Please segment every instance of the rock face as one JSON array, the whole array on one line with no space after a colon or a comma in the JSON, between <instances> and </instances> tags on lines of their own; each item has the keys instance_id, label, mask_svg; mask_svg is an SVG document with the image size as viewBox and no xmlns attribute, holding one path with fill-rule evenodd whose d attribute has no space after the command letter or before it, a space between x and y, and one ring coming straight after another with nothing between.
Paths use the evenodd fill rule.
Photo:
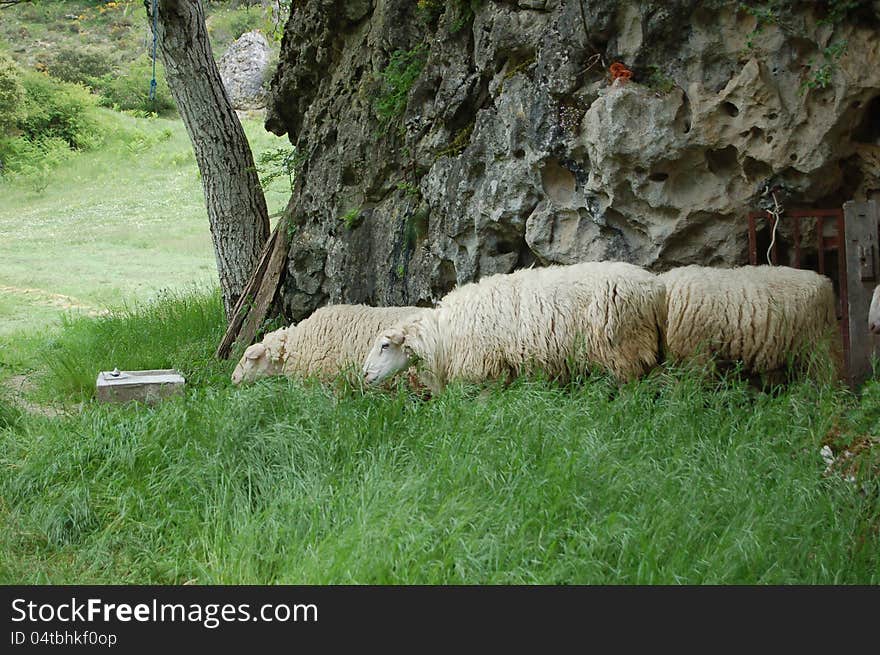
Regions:
<instances>
[{"instance_id":1,"label":"rock face","mask_svg":"<svg viewBox=\"0 0 880 655\"><path fill-rule=\"evenodd\" d=\"M267 97L264 82L270 59L271 48L264 35L256 30L244 34L231 44L218 63L222 80L234 108L240 110L260 109L266 106Z\"/></svg>"},{"instance_id":2,"label":"rock face","mask_svg":"<svg viewBox=\"0 0 880 655\"><path fill-rule=\"evenodd\" d=\"M538 1L324 0L296 3L285 31L279 67L272 84L266 127L290 138L304 158L291 205L293 240L283 295L286 314L296 321L324 303L430 304L456 284L525 266L616 258L662 270L681 264L731 265L746 262L748 212L770 201L769 188L786 207L839 207L844 200L878 195L880 133L880 2L866 3L841 15L828 11L840 3L750 3L770 14L744 9L739 2L542 0ZM633 74L613 81L608 67L619 61Z\"/></svg>"}]
</instances>

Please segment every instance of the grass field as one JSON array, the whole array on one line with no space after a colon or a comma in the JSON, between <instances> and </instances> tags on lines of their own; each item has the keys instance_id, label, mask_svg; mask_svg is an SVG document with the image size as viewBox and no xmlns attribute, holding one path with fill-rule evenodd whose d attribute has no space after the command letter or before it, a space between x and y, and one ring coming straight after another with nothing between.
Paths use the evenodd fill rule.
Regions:
<instances>
[{"instance_id":1,"label":"grass field","mask_svg":"<svg viewBox=\"0 0 880 655\"><path fill-rule=\"evenodd\" d=\"M861 398L830 386L803 384L764 394L732 379L710 381L699 371L665 368L643 381L618 388L606 378L566 386L523 380L508 388L453 387L426 403L404 390L366 393L349 385L272 379L238 389L229 382L232 365L211 356L224 328L199 182L182 127L172 121L107 116L115 127L103 148L64 162L50 186L38 193L24 182L5 186L0 214L0 286L0 312L0 583L879 583L880 579L880 449L867 447L880 429L880 383L869 382ZM108 407L93 401L95 374L117 366L123 369L178 368L188 380L187 394L154 407ZM819 449L826 444L856 455L827 474ZM256 152L279 143L249 123L248 131ZM280 188L269 201L278 210L288 195ZM106 316L87 313L110 305L116 308Z\"/></svg>"},{"instance_id":2,"label":"grass field","mask_svg":"<svg viewBox=\"0 0 880 655\"><path fill-rule=\"evenodd\" d=\"M880 427L880 385L871 382L860 402L846 392L804 383L775 394L759 393L734 380L707 382L690 370L664 369L646 380L619 388L601 377L564 388L541 382L519 382L507 389L454 387L426 403L404 391L365 393L349 386L271 379L238 389L229 383L229 366L210 357L223 326L218 295L193 290L107 317L73 319L40 351L48 364L36 374L36 399L66 402L68 410L60 418L24 413L0 399L0 582L87 583L880 583L880 488L871 451L863 452L854 484L838 471L824 477L820 446L832 437L836 448ZM187 394L153 408L104 406L90 401L95 372L112 364L134 368L178 366L190 380Z\"/></svg>"},{"instance_id":3,"label":"grass field","mask_svg":"<svg viewBox=\"0 0 880 655\"><path fill-rule=\"evenodd\" d=\"M216 281L216 268L198 171L185 130L179 120L137 118L108 110L98 110L107 134L105 144L97 149L76 154L53 173L47 188L37 191L29 179L0 183L0 336L53 324L65 310L97 312L122 303L151 298L161 289ZM245 120L244 125L254 153L290 144L266 132L257 120ZM271 214L281 210L290 196L280 182L266 194Z\"/></svg>"}]
</instances>

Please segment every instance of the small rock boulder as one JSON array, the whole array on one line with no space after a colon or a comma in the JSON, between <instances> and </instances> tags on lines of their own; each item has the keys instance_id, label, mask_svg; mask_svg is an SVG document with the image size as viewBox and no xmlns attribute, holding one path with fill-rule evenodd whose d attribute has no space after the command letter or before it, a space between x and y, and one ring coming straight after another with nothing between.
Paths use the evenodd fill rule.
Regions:
<instances>
[{"instance_id":1,"label":"small rock boulder","mask_svg":"<svg viewBox=\"0 0 880 655\"><path fill-rule=\"evenodd\" d=\"M257 31L251 31L244 34L231 44L219 61L218 66L222 80L234 108L240 110L260 109L266 106L266 91L264 81L270 61L270 46L264 35Z\"/></svg>"}]
</instances>

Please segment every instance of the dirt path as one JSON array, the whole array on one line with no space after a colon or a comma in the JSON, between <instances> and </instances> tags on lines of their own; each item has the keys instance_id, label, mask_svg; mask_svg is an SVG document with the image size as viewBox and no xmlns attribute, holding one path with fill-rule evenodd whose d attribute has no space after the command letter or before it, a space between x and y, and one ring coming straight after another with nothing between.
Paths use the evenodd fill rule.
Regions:
<instances>
[{"instance_id":1,"label":"dirt path","mask_svg":"<svg viewBox=\"0 0 880 655\"><path fill-rule=\"evenodd\" d=\"M25 411L32 414L39 414L49 417L57 417L64 413L61 409L52 406L36 404L28 400L25 396L28 392L32 391L35 387L34 383L25 375L18 374L2 381L2 384L12 391L11 400L19 407Z\"/></svg>"},{"instance_id":2,"label":"dirt path","mask_svg":"<svg viewBox=\"0 0 880 655\"><path fill-rule=\"evenodd\" d=\"M107 309L97 307L78 300L70 296L49 292L41 289L31 288L26 288L4 285L0 285L0 293L6 293L26 296L37 303L54 307L64 310L81 310L91 316L95 316L104 315L108 313Z\"/></svg>"}]
</instances>

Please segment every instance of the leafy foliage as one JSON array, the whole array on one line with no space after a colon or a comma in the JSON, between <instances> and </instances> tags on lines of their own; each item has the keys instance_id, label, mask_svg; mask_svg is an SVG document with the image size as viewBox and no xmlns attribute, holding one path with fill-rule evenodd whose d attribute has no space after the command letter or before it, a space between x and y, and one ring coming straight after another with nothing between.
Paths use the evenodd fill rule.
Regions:
<instances>
[{"instance_id":1,"label":"leafy foliage","mask_svg":"<svg viewBox=\"0 0 880 655\"><path fill-rule=\"evenodd\" d=\"M166 81L162 64L157 59L156 66L157 89L154 101L149 98L150 81L152 77L152 61L149 56L144 55L130 62L126 68L119 72L110 73L93 80L94 89L100 94L99 104L116 109L163 115L173 114L176 110L176 106Z\"/></svg>"},{"instance_id":2,"label":"leafy foliage","mask_svg":"<svg viewBox=\"0 0 880 655\"><path fill-rule=\"evenodd\" d=\"M385 127L404 113L407 105L409 92L415 82L418 78L427 60L428 50L426 45L421 44L408 51L398 50L393 52L386 67L379 74L381 88L374 104L375 113L381 124Z\"/></svg>"},{"instance_id":3,"label":"leafy foliage","mask_svg":"<svg viewBox=\"0 0 880 655\"><path fill-rule=\"evenodd\" d=\"M67 46L63 46L53 54L46 65L46 70L51 76L66 82L77 83L90 86L94 84L96 79L113 71L113 62L104 54L92 48L83 48Z\"/></svg>"},{"instance_id":4,"label":"leafy foliage","mask_svg":"<svg viewBox=\"0 0 880 655\"><path fill-rule=\"evenodd\" d=\"M455 13L450 25L449 29L452 34L456 33L466 26L472 23L478 10L484 2L484 0L454 0L451 4Z\"/></svg>"},{"instance_id":5,"label":"leafy foliage","mask_svg":"<svg viewBox=\"0 0 880 655\"><path fill-rule=\"evenodd\" d=\"M256 168L260 178L261 184L265 190L270 187L276 180L286 177L291 191L293 192L296 175L307 158L293 146L277 148L265 151L257 155Z\"/></svg>"},{"instance_id":6,"label":"leafy foliage","mask_svg":"<svg viewBox=\"0 0 880 655\"><path fill-rule=\"evenodd\" d=\"M353 208L340 217L340 219L344 224L347 229L352 230L359 226L364 218L359 208Z\"/></svg>"},{"instance_id":7,"label":"leafy foliage","mask_svg":"<svg viewBox=\"0 0 880 655\"><path fill-rule=\"evenodd\" d=\"M21 71L11 58L0 50L0 135L9 131L17 125L24 115L25 89L21 81Z\"/></svg>"},{"instance_id":8,"label":"leafy foliage","mask_svg":"<svg viewBox=\"0 0 880 655\"><path fill-rule=\"evenodd\" d=\"M825 0L822 4L827 12L825 16L819 19L818 24L836 25L840 23L855 9L865 4L865 0Z\"/></svg>"},{"instance_id":9,"label":"leafy foliage","mask_svg":"<svg viewBox=\"0 0 880 655\"><path fill-rule=\"evenodd\" d=\"M646 81L646 85L659 93L664 94L670 93L676 86L676 82L657 65L651 65L649 69L650 73Z\"/></svg>"},{"instance_id":10,"label":"leafy foliage","mask_svg":"<svg viewBox=\"0 0 880 655\"><path fill-rule=\"evenodd\" d=\"M84 86L57 81L45 74L29 71L23 71L21 80L26 92L25 115L17 124L25 137L34 140L48 137L62 139L73 149L87 149L99 142L98 126L94 114L95 99Z\"/></svg>"},{"instance_id":11,"label":"leafy foliage","mask_svg":"<svg viewBox=\"0 0 880 655\"><path fill-rule=\"evenodd\" d=\"M846 51L847 47L847 40L836 42L822 49L820 62L815 58L811 58L809 62L810 68L810 74L801 84L800 89L802 93L808 90L819 89L824 89L831 85L833 73L836 67L838 61Z\"/></svg>"}]
</instances>

